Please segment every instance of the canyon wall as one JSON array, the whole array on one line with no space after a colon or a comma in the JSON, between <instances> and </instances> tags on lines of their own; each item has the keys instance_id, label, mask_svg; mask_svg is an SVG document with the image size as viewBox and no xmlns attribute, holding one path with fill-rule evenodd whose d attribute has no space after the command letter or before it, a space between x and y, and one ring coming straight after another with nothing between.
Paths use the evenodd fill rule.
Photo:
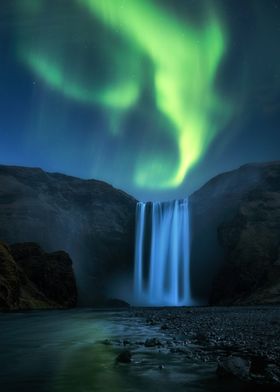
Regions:
<instances>
[{"instance_id":1,"label":"canyon wall","mask_svg":"<svg viewBox=\"0 0 280 392\"><path fill-rule=\"evenodd\" d=\"M245 165L236 170L216 176L207 183L190 197L192 237L191 266L192 290L194 297L198 302L207 303L209 297L212 304L222 304L271 303L280 302L279 283L280 218L280 162Z\"/></svg>"},{"instance_id":2,"label":"canyon wall","mask_svg":"<svg viewBox=\"0 0 280 392\"><path fill-rule=\"evenodd\" d=\"M99 303L105 300L107 296L125 298L129 296L130 289L127 276L131 275L133 266L135 211L136 199L102 181L86 180L55 173L47 173L40 169L18 167L0 166L0 240L10 244L17 242L36 242L49 252L62 249L69 253L73 261L79 294L79 303L85 305Z\"/></svg>"}]
</instances>

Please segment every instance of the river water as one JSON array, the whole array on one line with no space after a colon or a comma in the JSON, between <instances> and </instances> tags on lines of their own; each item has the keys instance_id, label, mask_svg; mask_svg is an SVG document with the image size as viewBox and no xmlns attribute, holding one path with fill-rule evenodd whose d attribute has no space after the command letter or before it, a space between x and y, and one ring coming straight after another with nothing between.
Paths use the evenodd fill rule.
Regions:
<instances>
[{"instance_id":1,"label":"river water","mask_svg":"<svg viewBox=\"0 0 280 392\"><path fill-rule=\"evenodd\" d=\"M173 392L236 391L235 385L223 385L215 376L215 365L190 362L182 355L158 348L147 348L142 344L148 337L166 338L158 327L147 326L143 320L133 316L130 312L124 311L120 312L100 311L88 309L61 311L35 311L23 313L0 314L0 388L1 392L116 392L157 392ZM117 364L115 358L124 348L123 343L124 339L129 341L129 348L133 354L133 361L129 364ZM110 340L114 344L103 344L106 339Z\"/></svg>"}]
</instances>

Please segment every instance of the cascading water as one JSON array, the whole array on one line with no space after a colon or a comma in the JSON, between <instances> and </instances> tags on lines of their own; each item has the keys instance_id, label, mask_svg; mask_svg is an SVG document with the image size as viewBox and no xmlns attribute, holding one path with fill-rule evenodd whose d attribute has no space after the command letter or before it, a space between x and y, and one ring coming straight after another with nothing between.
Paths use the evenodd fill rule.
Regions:
<instances>
[{"instance_id":1,"label":"cascading water","mask_svg":"<svg viewBox=\"0 0 280 392\"><path fill-rule=\"evenodd\" d=\"M137 202L136 217L135 269L134 275L135 303L140 305L161 306L167 305L174 306L191 305L189 262L189 217L188 200L177 200L170 202Z\"/></svg>"}]
</instances>

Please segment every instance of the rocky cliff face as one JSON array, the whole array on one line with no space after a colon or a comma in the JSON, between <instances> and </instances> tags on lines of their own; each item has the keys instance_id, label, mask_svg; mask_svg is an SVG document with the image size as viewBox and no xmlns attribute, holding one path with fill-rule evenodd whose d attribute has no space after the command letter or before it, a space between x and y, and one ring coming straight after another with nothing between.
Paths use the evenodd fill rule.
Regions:
<instances>
[{"instance_id":1,"label":"rocky cliff face","mask_svg":"<svg viewBox=\"0 0 280 392\"><path fill-rule=\"evenodd\" d=\"M244 304L248 305L280 303L280 170L278 170L278 184L272 170L265 187L261 186L250 192L241 202L234 218L222 224L218 229L218 235L225 254L225 262L214 281L211 298L211 304Z\"/></svg>"},{"instance_id":2,"label":"rocky cliff face","mask_svg":"<svg viewBox=\"0 0 280 392\"><path fill-rule=\"evenodd\" d=\"M135 214L136 200L124 193L103 182L91 180L83 180L59 174L51 174L38 169L0 166L0 238L8 243L21 242L37 242L49 252L58 249L66 250L73 260L79 290L80 304L104 304L108 298L118 298L130 301L131 283L133 266ZM280 235L279 222L280 162L246 165L234 171L222 174L212 179L190 197L191 231L192 235L191 248L191 276L193 297L199 303L207 302L210 298L212 304L253 303L277 303L279 296L279 241ZM30 262L26 275L28 279L36 279L36 267ZM20 267L20 262L15 265L10 261L7 267L11 274L16 275L13 271ZM18 286L17 279L11 279L14 285ZM12 251L11 258L15 257Z\"/></svg>"},{"instance_id":3,"label":"rocky cliff face","mask_svg":"<svg viewBox=\"0 0 280 392\"><path fill-rule=\"evenodd\" d=\"M225 303L250 303L279 302L278 284L279 286L279 243L280 239L279 220L280 186L280 161L262 164L251 164L243 166L236 170L216 176L190 197L192 236L191 274L193 295L196 299L204 301L211 297L212 304Z\"/></svg>"},{"instance_id":4,"label":"rocky cliff face","mask_svg":"<svg viewBox=\"0 0 280 392\"><path fill-rule=\"evenodd\" d=\"M103 300L106 296L126 298L125 292L130 290L124 283L133 266L134 238L134 221L136 200L124 193L101 181L85 180L54 173L46 173L40 169L0 166L0 239L8 243L21 242L36 242L48 251L63 249L69 253L74 262L74 268L77 279L80 301L84 304L91 304ZM116 291L121 288L122 292Z\"/></svg>"},{"instance_id":5,"label":"rocky cliff face","mask_svg":"<svg viewBox=\"0 0 280 392\"><path fill-rule=\"evenodd\" d=\"M0 245L0 309L8 310L29 309L66 308L74 307L77 302L77 292L74 274L72 267L72 262L68 254L62 251L51 253L45 253L36 243L22 243L9 246L1 242Z\"/></svg>"}]
</instances>

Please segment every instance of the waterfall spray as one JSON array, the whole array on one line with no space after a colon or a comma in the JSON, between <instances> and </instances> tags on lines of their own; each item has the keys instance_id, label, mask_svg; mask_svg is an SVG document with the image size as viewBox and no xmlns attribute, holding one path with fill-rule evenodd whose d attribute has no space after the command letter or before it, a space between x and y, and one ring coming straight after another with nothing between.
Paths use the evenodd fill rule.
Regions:
<instances>
[{"instance_id":1,"label":"waterfall spray","mask_svg":"<svg viewBox=\"0 0 280 392\"><path fill-rule=\"evenodd\" d=\"M161 306L165 305L174 306L191 305L189 263L190 259L189 248L189 215L188 200L177 200L170 202L155 202L151 203L139 202L136 209L136 233L135 256L134 284L135 296L135 302L140 305Z\"/></svg>"}]
</instances>

